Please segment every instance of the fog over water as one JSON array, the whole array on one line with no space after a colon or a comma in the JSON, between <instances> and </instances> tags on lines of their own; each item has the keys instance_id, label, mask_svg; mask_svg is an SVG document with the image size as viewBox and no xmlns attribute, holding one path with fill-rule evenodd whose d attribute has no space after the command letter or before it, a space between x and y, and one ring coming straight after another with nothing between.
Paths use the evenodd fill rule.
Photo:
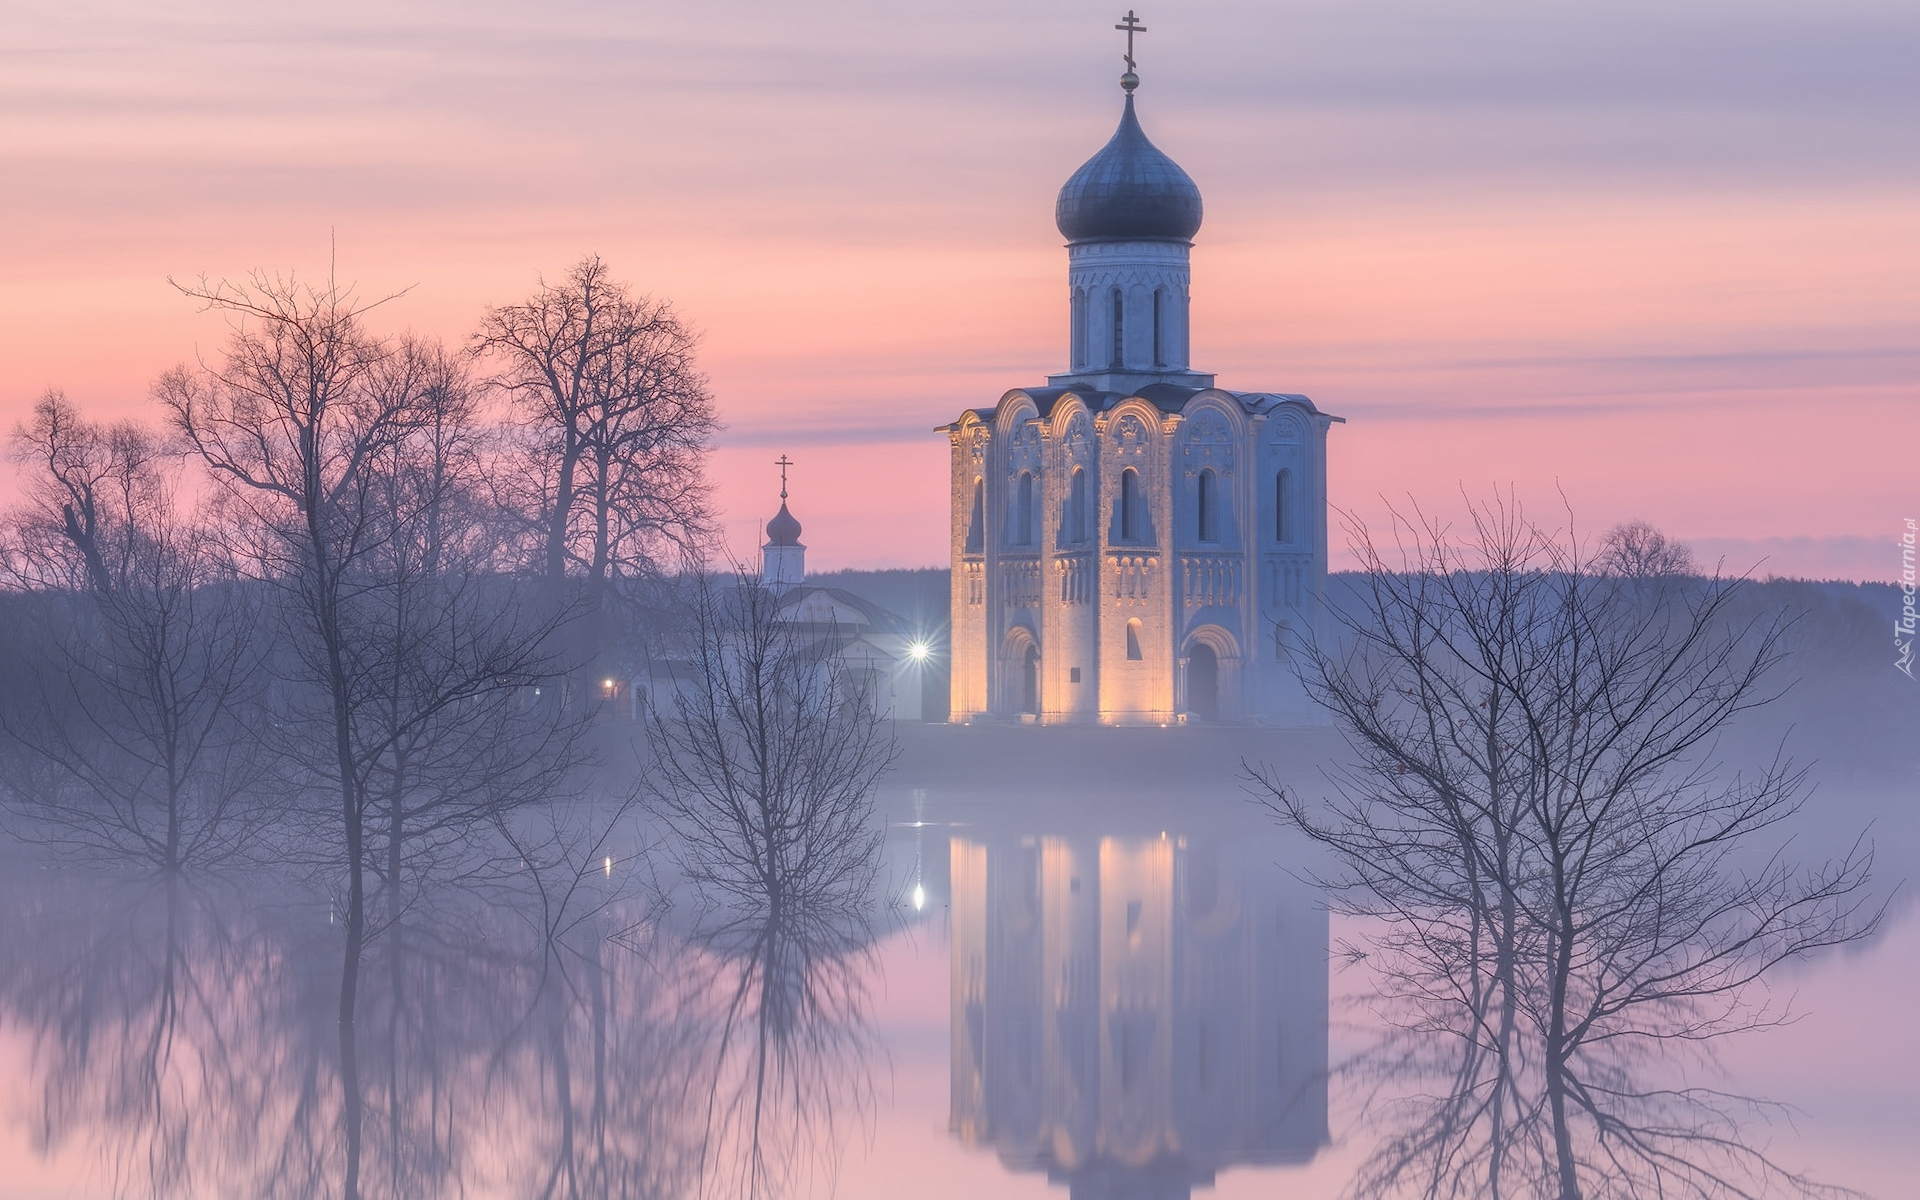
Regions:
<instances>
[{"instance_id":1,"label":"fog over water","mask_svg":"<svg viewBox=\"0 0 1920 1200\"><path fill-rule=\"evenodd\" d=\"M1124 37L1090 0L939 8L868 0L264 5L226 0L23 0L0 36L0 1008L0 1200L885 1198L1607 1200L1913 1195L1920 1175L1920 688L1914 684L1912 417L1920 365L1920 6L1909 0L1634 0L1603 10L1544 0L1185 0ZM1054 199L1126 106L1119 166L1168 158L1133 202L1179 201L1139 277L1069 296L1061 238L1088 270L1147 226L1083 224ZM1096 360L1109 443L1048 440L1005 407L993 442L954 418ZM1124 379L1186 377L1186 349L1256 423L1213 441L1190 393ZM1308 462L1294 417L1340 419Z\"/></svg>"},{"instance_id":2,"label":"fog over water","mask_svg":"<svg viewBox=\"0 0 1920 1200\"><path fill-rule=\"evenodd\" d=\"M1315 862L1235 782L1240 758L1272 762L1305 787L1342 751L1330 732L900 727L904 756L879 791L884 847L869 917L778 962L714 941L654 822L596 804L528 824L526 860L487 877L437 886L369 947L360 1029L368 1109L367 1195L734 1195L754 1132L727 1110L754 1065L728 1015L788 1048L759 1120L768 1194L864 1196L1164 1195L1211 1182L1217 1196L1338 1196L1374 1138L1354 1066L1380 1034L1366 965L1328 965L1328 947L1368 935L1362 924L1329 917L1301 876ZM333 1195L339 1175L335 902L291 867L216 871L174 880L15 843L6 850L6 881L3 1195ZM1920 1044L1901 1000L1915 986L1916 925L1903 906L1874 941L1793 970L1775 989L1801 1019L1729 1047L1726 1081L1795 1106L1767 1135L1779 1157L1828 1181L1896 1197L1920 1164L1904 1132L1919 1104ZM1796 831L1809 853L1874 820L1883 881L1905 877L1916 861L1911 754L1860 747Z\"/></svg>"}]
</instances>

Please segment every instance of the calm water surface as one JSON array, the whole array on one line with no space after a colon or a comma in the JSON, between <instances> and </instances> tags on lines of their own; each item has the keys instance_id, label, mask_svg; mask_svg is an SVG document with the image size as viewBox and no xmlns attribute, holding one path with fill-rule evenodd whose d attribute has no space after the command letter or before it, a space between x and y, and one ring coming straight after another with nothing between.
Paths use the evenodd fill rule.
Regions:
<instances>
[{"instance_id":1,"label":"calm water surface","mask_svg":"<svg viewBox=\"0 0 1920 1200\"><path fill-rule=\"evenodd\" d=\"M1371 1036L1363 976L1329 966L1329 944L1345 934L1298 875L1302 853L1235 791L1201 794L1144 786L1028 794L893 786L884 794L886 906L867 930L812 929L786 940L705 938L637 833L577 857L424 894L377 939L364 967L356 1040L365 1088L367 1196L677 1196L776 1193L877 1197L1337 1196L1369 1142L1339 1065ZM0 997L0 1196L323 1196L339 1189L339 945L331 900L290 871L217 875L175 882L54 862L34 846L8 847ZM1885 1197L1920 1195L1920 1045L1910 999L1920 990L1920 924L1899 912L1877 941L1797 972L1782 990L1802 1019L1727 1050L1731 1081L1797 1106L1768 1136L1782 1161Z\"/></svg>"}]
</instances>

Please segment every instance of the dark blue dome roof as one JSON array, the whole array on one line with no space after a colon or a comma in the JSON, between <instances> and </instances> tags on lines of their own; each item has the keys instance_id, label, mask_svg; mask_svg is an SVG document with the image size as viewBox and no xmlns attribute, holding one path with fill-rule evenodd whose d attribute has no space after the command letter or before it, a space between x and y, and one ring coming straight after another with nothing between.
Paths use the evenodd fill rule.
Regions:
<instances>
[{"instance_id":1,"label":"dark blue dome roof","mask_svg":"<svg viewBox=\"0 0 1920 1200\"><path fill-rule=\"evenodd\" d=\"M1188 241L1200 229L1203 212L1200 191L1186 172L1149 142L1135 115L1133 97L1129 93L1118 129L1109 142L1070 177L1059 194L1056 207L1056 225L1069 242L1144 240Z\"/></svg>"},{"instance_id":2,"label":"dark blue dome roof","mask_svg":"<svg viewBox=\"0 0 1920 1200\"><path fill-rule=\"evenodd\" d=\"M768 523L766 529L769 546L796 546L802 530L800 522L792 516L784 500L779 511Z\"/></svg>"}]
</instances>

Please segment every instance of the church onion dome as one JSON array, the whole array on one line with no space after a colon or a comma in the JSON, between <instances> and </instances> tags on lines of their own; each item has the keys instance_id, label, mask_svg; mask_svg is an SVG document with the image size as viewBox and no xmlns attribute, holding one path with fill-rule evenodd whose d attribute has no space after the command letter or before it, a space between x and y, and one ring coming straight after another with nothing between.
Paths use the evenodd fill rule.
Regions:
<instances>
[{"instance_id":1,"label":"church onion dome","mask_svg":"<svg viewBox=\"0 0 1920 1200\"><path fill-rule=\"evenodd\" d=\"M800 522L794 518L783 500L778 513L766 525L769 546L796 546L802 530Z\"/></svg>"},{"instance_id":2,"label":"church onion dome","mask_svg":"<svg viewBox=\"0 0 1920 1200\"><path fill-rule=\"evenodd\" d=\"M1056 208L1056 225L1069 242L1118 241L1190 241L1202 223L1201 192L1183 169L1148 141L1136 117L1133 98L1129 93L1118 129L1108 143L1071 176L1059 193Z\"/></svg>"}]
</instances>

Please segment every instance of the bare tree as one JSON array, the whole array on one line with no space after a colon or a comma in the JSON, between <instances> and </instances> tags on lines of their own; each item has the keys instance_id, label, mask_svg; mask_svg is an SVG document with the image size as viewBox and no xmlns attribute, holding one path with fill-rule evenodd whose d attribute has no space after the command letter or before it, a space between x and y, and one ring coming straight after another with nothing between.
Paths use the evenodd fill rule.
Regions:
<instances>
[{"instance_id":1,"label":"bare tree","mask_svg":"<svg viewBox=\"0 0 1920 1200\"><path fill-rule=\"evenodd\" d=\"M39 835L110 856L141 858L169 872L232 855L248 848L266 810L257 793L267 767L252 720L260 700L258 601L208 549L203 529L178 513L175 473L152 432L130 422L104 427L87 421L57 393L49 393L13 438L14 457L32 468L26 480L29 503L14 518L9 574L39 594L33 621L36 642L21 665L24 675L0 713L0 728L47 767L41 788L22 787Z\"/></svg>"},{"instance_id":2,"label":"bare tree","mask_svg":"<svg viewBox=\"0 0 1920 1200\"><path fill-rule=\"evenodd\" d=\"M496 365L495 382L514 399L523 455L522 467L499 481L533 532L533 566L559 594L575 579L588 592L590 613L601 614L624 582L651 577L703 549L713 525L703 467L709 443L718 425L711 396L694 360L698 339L667 302L633 296L596 255L577 263L560 285L543 284L524 304L490 309L473 340L474 350ZM589 637L588 658L600 653L598 620Z\"/></svg>"},{"instance_id":3,"label":"bare tree","mask_svg":"<svg viewBox=\"0 0 1920 1200\"><path fill-rule=\"evenodd\" d=\"M346 1155L344 1192L351 1200L359 1191L363 1104L355 1028L361 964L368 941L380 929L369 906L369 879L386 879L387 921L404 906L400 877L408 845L444 845L507 807L538 801L563 771L571 740L550 711L537 711L522 699L563 667L555 656L567 611L545 606L529 616L516 602L511 586L490 576L485 530L472 518L467 427L473 415L470 397L446 355L419 340L375 338L362 327L366 309L341 287L257 276L246 285L202 284L182 291L235 321L230 345L216 366L171 372L158 387L179 432L202 457L221 487L234 535L254 557L256 571L286 595L291 621L285 695L275 712L294 735L289 747L336 797L338 866L345 874L344 949L338 1011Z\"/></svg>"},{"instance_id":4,"label":"bare tree","mask_svg":"<svg viewBox=\"0 0 1920 1200\"><path fill-rule=\"evenodd\" d=\"M36 404L30 420L15 427L9 457L29 471L23 482L29 504L14 522L4 566L16 585L112 593L116 578L124 578L140 545L141 532L162 500L161 448L152 433L132 421L103 426L86 420L60 390L51 388Z\"/></svg>"},{"instance_id":5,"label":"bare tree","mask_svg":"<svg viewBox=\"0 0 1920 1200\"><path fill-rule=\"evenodd\" d=\"M325 769L336 789L347 889L343 915L345 947L338 1009L344 1092L354 1098L360 1087L353 1039L359 971L367 937L365 775L355 742L356 688L352 613L359 568L380 542L373 503L373 459L411 434L420 422L417 391L392 386L390 345L366 333L361 322L368 307L331 281L322 289L260 274L244 285L204 283L181 289L187 296L233 318L234 331L222 361L214 367L170 372L156 387L179 432L204 459L255 548L262 576L287 588L303 633L299 654L319 688ZM358 1105L347 1105L347 1197L358 1195L360 1137Z\"/></svg>"},{"instance_id":6,"label":"bare tree","mask_svg":"<svg viewBox=\"0 0 1920 1200\"><path fill-rule=\"evenodd\" d=\"M1661 579L1697 575L1698 569L1692 549L1683 543L1669 539L1649 522L1635 520L1615 525L1603 536L1600 550L1589 567L1597 573L1636 579Z\"/></svg>"},{"instance_id":7,"label":"bare tree","mask_svg":"<svg viewBox=\"0 0 1920 1200\"><path fill-rule=\"evenodd\" d=\"M1337 907L1379 932L1353 952L1377 978L1382 1010L1402 1036L1390 1043L1395 1066L1436 1072L1440 1090L1387 1109L1402 1119L1354 1182L1357 1194L1427 1196L1744 1196L1821 1190L1771 1160L1745 1127L1762 1103L1686 1081L1682 1065L1705 1066L1719 1038L1776 1023L1764 985L1777 966L1866 935L1879 920L1864 892L1872 855L1858 847L1842 860L1799 871L1775 844L1805 798L1804 774L1780 758L1728 778L1713 757L1714 738L1744 713L1775 699L1783 623L1733 608L1741 581L1712 578L1696 589L1650 589L1595 571L1573 536L1539 529L1512 502L1475 507L1464 549L1439 522L1395 517L1404 560L1390 565L1356 526L1367 576L1340 643L1309 648L1306 682L1344 731L1356 755L1323 816L1267 774L1257 775L1281 817L1332 852L1336 867L1325 880Z\"/></svg>"},{"instance_id":8,"label":"bare tree","mask_svg":"<svg viewBox=\"0 0 1920 1200\"><path fill-rule=\"evenodd\" d=\"M403 345L395 359L409 359L419 393L420 423L409 437L384 447L370 459L369 502L377 545L356 573L354 659L361 698L354 723L357 760L363 764L365 801L385 849L372 865L385 891L382 921L393 921L409 900L408 875L417 883L441 863L470 863L503 816L517 808L553 800L581 760L580 741L593 711L585 705L564 713L530 703L532 693L565 670L559 635L571 613L545 609L524 583L500 567L501 533L485 495L487 429L479 422L474 393L458 362L432 346Z\"/></svg>"},{"instance_id":9,"label":"bare tree","mask_svg":"<svg viewBox=\"0 0 1920 1200\"><path fill-rule=\"evenodd\" d=\"M676 834L669 852L700 903L692 938L711 958L723 1004L707 1124L713 1152L708 1178L725 1195L775 1194L806 1168L808 1153L831 1153L837 1106L865 1104L865 969L873 935L881 834L873 813L873 787L896 755L891 735L869 696L834 669L834 641L800 633L780 618L778 597L742 571L731 588L703 581L694 607L697 638L693 675L654 717L657 765L647 782L649 800Z\"/></svg>"}]
</instances>

